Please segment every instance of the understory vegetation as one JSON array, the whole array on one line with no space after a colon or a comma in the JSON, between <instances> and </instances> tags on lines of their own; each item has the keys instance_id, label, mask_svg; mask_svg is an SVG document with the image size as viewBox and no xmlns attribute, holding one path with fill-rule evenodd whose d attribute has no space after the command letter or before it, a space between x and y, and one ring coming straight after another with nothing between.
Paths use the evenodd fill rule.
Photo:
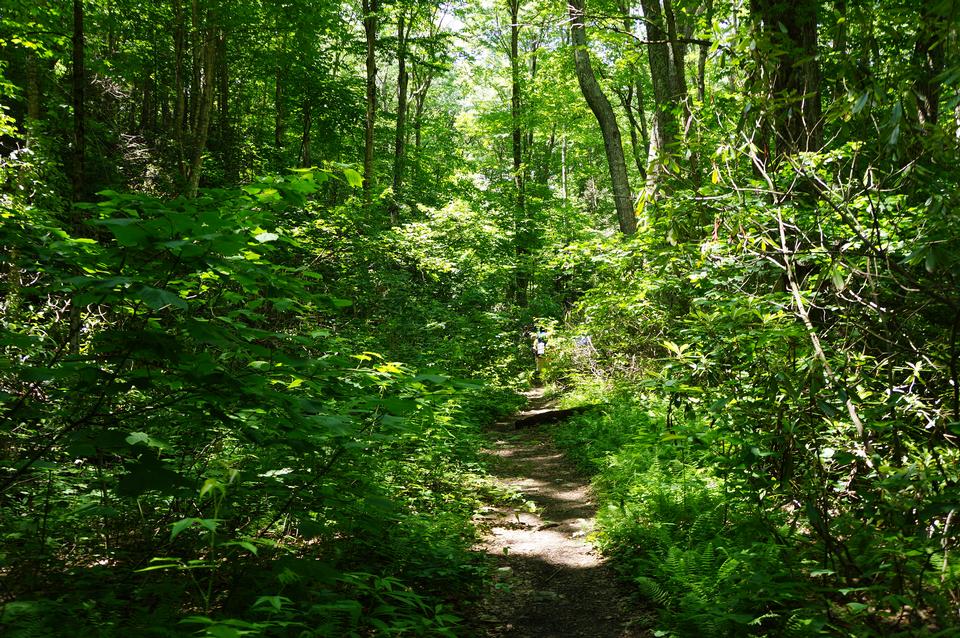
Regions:
<instances>
[{"instance_id":1,"label":"understory vegetation","mask_svg":"<svg viewBox=\"0 0 960 638\"><path fill-rule=\"evenodd\" d=\"M597 542L615 557L622 574L662 610L662 635L745 636L948 636L956 631L960 574L953 553L958 472L957 431L951 363L957 345L941 326L950 325L955 292L941 286L935 271L909 267L909 255L899 255L902 273L928 294L912 304L905 295L887 289L874 274L872 258L812 250L800 263L809 273L797 297L782 289L783 270L745 235L733 246L707 242L687 252L636 247L603 269L596 287L581 300L567 333L556 335L563 345L552 374L569 402L598 406L560 426L556 439L593 474L601 501ZM576 344L580 333L592 335L590 348ZM828 238L832 229L821 218L818 229ZM638 271L625 286L624 267ZM912 340L928 334L922 350ZM884 234L896 243L893 227Z\"/></svg>"},{"instance_id":2,"label":"understory vegetation","mask_svg":"<svg viewBox=\"0 0 960 638\"><path fill-rule=\"evenodd\" d=\"M43 264L16 299L8 298L4 350L6 446L9 461L4 479L3 552L6 594L17 596L3 607L3 624L17 636L56 636L68 625L72 635L178 634L339 636L384 633L451 635L459 622L450 602L475 594L484 566L469 550L475 536L469 520L485 487L477 455L479 427L517 404L511 392L460 381L431 368L429 359L397 364L370 349L385 344L343 327L359 320L354 302L339 296L363 282L349 281L343 257L320 264L321 246L331 240L323 210L306 204L307 195L344 174L318 171L170 201L134 194L105 193L76 237L34 211L18 210L2 240L21 242L20 263ZM85 308L77 323L70 322L67 302Z\"/></svg>"},{"instance_id":3,"label":"understory vegetation","mask_svg":"<svg viewBox=\"0 0 960 638\"><path fill-rule=\"evenodd\" d=\"M533 383L589 410L556 427L556 438L593 476L601 507L595 539L643 604L659 609L658 637L955 636L960 629L960 171L960 6L956 1L602 0L285 0L73 0L69 3L4 0L0 25L0 631L5 636L188 636L233 637L469 636L471 609L492 581L470 520L493 491L482 459L483 427L516 410ZM535 360L530 335L546 334L546 356Z\"/></svg>"}]
</instances>

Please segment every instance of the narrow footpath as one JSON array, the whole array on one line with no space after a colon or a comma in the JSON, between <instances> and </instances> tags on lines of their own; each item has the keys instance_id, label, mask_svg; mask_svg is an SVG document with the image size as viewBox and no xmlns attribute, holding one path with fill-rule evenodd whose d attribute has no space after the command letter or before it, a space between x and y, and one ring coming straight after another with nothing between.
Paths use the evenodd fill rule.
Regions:
<instances>
[{"instance_id":1,"label":"narrow footpath","mask_svg":"<svg viewBox=\"0 0 960 638\"><path fill-rule=\"evenodd\" d=\"M496 585L483 601L474 620L476 635L484 637L539 638L647 638L652 618L635 600L631 601L628 592L589 541L597 509L588 480L553 444L549 435L551 408L539 392L530 392L528 409L490 428L491 447L486 451L497 486L518 496L507 506L487 507L476 521L485 532L481 548L497 561Z\"/></svg>"}]
</instances>

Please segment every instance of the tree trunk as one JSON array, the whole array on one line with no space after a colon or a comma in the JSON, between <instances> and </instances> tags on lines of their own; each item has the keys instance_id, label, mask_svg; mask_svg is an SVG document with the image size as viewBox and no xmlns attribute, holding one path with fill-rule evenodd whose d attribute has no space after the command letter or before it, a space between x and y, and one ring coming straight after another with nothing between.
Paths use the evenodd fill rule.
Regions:
<instances>
[{"instance_id":1,"label":"tree trunk","mask_svg":"<svg viewBox=\"0 0 960 638\"><path fill-rule=\"evenodd\" d=\"M226 30L221 28L217 32L216 48L217 52L218 108L218 126L222 146L223 166L225 181L229 184L235 183L238 179L232 126L230 121L229 106L230 102L229 91L229 74L227 40Z\"/></svg>"},{"instance_id":2,"label":"tree trunk","mask_svg":"<svg viewBox=\"0 0 960 638\"><path fill-rule=\"evenodd\" d=\"M191 67L192 73L192 79L190 85L188 117L187 123L189 131L192 137L196 137L200 112L202 108L202 82L203 34L200 11L199 0L191 0L191 30L190 34L192 63Z\"/></svg>"},{"instance_id":3,"label":"tree trunk","mask_svg":"<svg viewBox=\"0 0 960 638\"><path fill-rule=\"evenodd\" d=\"M665 19L669 44L670 57L672 64L670 79L673 101L682 103L684 114L684 128L690 116L690 110L687 98L688 94L686 81L685 66L686 45L679 40L676 16L672 4L672 0L663 0L663 15Z\"/></svg>"},{"instance_id":4,"label":"tree trunk","mask_svg":"<svg viewBox=\"0 0 960 638\"><path fill-rule=\"evenodd\" d=\"M613 191L620 231L628 236L636 231L636 221L633 205L633 199L629 184L620 131L612 108L595 77L586 43L586 35L584 23L584 0L570 0L569 7L571 22L571 34L577 78L582 92L601 129Z\"/></svg>"},{"instance_id":5,"label":"tree trunk","mask_svg":"<svg viewBox=\"0 0 960 638\"><path fill-rule=\"evenodd\" d=\"M537 172L536 177L536 183L540 185L545 186L549 183L549 179L551 174L553 155L556 145L556 124L554 123L551 128L550 135L545 146L540 168Z\"/></svg>"},{"instance_id":6,"label":"tree trunk","mask_svg":"<svg viewBox=\"0 0 960 638\"><path fill-rule=\"evenodd\" d=\"M934 3L921 3L918 32L913 54L913 62L916 67L914 88L917 98L917 120L921 127L933 127L939 122L941 83L937 78L944 70L944 50L947 42L946 31L943 24L945 20Z\"/></svg>"},{"instance_id":7,"label":"tree trunk","mask_svg":"<svg viewBox=\"0 0 960 638\"><path fill-rule=\"evenodd\" d=\"M406 120L408 104L409 75L406 68L407 46L407 38L409 34L405 14L401 11L398 21L397 32L398 84L398 98L394 153L393 178L393 199L390 206L390 225L396 225L399 220L399 202L402 196L405 157L406 127Z\"/></svg>"},{"instance_id":8,"label":"tree trunk","mask_svg":"<svg viewBox=\"0 0 960 638\"><path fill-rule=\"evenodd\" d=\"M176 149L178 170L181 179L186 182L186 174L183 128L185 113L184 62L185 28L183 10L180 0L173 0L174 25L174 50L175 56L174 65L175 91L173 121L173 138Z\"/></svg>"},{"instance_id":9,"label":"tree trunk","mask_svg":"<svg viewBox=\"0 0 960 638\"><path fill-rule=\"evenodd\" d=\"M282 72L282 68L277 66L275 72L275 90L274 95L275 105L274 128L274 138L275 148L278 154L283 147L284 139L284 90Z\"/></svg>"},{"instance_id":10,"label":"tree trunk","mask_svg":"<svg viewBox=\"0 0 960 638\"><path fill-rule=\"evenodd\" d=\"M419 151L422 144L422 118L425 107L426 96L432 82L434 72L430 71L428 75L418 87L413 96L415 104L414 121L414 142L415 148Z\"/></svg>"},{"instance_id":11,"label":"tree trunk","mask_svg":"<svg viewBox=\"0 0 960 638\"><path fill-rule=\"evenodd\" d=\"M650 149L650 141L646 123L644 99L642 82L634 64L629 62L630 75L636 78L635 85L631 84L623 91L617 92L628 118L631 127L630 131L631 147L638 172L645 181L647 177L646 164ZM625 0L618 0L618 7L621 13L624 32L633 33L633 21L630 15L630 8ZM637 109L633 108L633 96L635 92L637 99Z\"/></svg>"},{"instance_id":12,"label":"tree trunk","mask_svg":"<svg viewBox=\"0 0 960 638\"><path fill-rule=\"evenodd\" d=\"M847 39L848 29L847 22L848 18L847 11L847 0L834 0L835 24L832 30L832 46L834 53L844 57L847 55Z\"/></svg>"},{"instance_id":13,"label":"tree trunk","mask_svg":"<svg viewBox=\"0 0 960 638\"><path fill-rule=\"evenodd\" d=\"M429 64L422 65L424 71L420 71L422 66L415 63L412 67L412 75L415 87L412 96L415 104L413 122L414 145L417 152L417 161L415 167L417 177L419 177L420 167L419 154L422 142L422 120L425 107L426 96L431 86L435 71L434 67ZM438 22L432 19L427 40L432 41L437 36ZM432 49L429 56L433 58Z\"/></svg>"},{"instance_id":14,"label":"tree trunk","mask_svg":"<svg viewBox=\"0 0 960 638\"><path fill-rule=\"evenodd\" d=\"M376 77L377 69L375 52L377 39L379 0L362 0L363 22L366 44L366 101L363 192L365 204L369 207L372 201L372 192L374 185L374 138L377 103Z\"/></svg>"},{"instance_id":15,"label":"tree trunk","mask_svg":"<svg viewBox=\"0 0 960 638\"><path fill-rule=\"evenodd\" d=\"M705 103L706 95L705 71L710 45L706 42L701 42L699 46L697 68L697 87L698 99L701 104ZM714 7L713 0L706 0L698 12L698 16L710 28L713 23Z\"/></svg>"},{"instance_id":16,"label":"tree trunk","mask_svg":"<svg viewBox=\"0 0 960 638\"><path fill-rule=\"evenodd\" d=\"M71 177L73 202L81 202L87 194L85 162L85 87L86 83L84 17L83 0L74 0L73 5L72 67L72 100L74 129L73 133L72 172ZM71 297L69 315L69 351L74 354L80 353L81 311L75 299ZM74 220L72 232L79 233L81 220L78 215Z\"/></svg>"},{"instance_id":17,"label":"tree trunk","mask_svg":"<svg viewBox=\"0 0 960 638\"><path fill-rule=\"evenodd\" d=\"M73 0L73 15L74 25L72 41L72 84L73 132L72 167L71 178L73 201L82 201L86 195L85 172L85 148L86 144L85 127L85 83L86 85L84 18L83 0Z\"/></svg>"},{"instance_id":18,"label":"tree trunk","mask_svg":"<svg viewBox=\"0 0 960 638\"><path fill-rule=\"evenodd\" d=\"M799 0L793 3L786 3L781 0L753 0L751 6L755 23L759 17L766 46L772 59L769 96L773 103L774 127L778 157L802 151L814 151L820 148L822 140L820 74L817 51L818 0Z\"/></svg>"},{"instance_id":19,"label":"tree trunk","mask_svg":"<svg viewBox=\"0 0 960 638\"><path fill-rule=\"evenodd\" d=\"M145 67L144 72L145 93L141 118L141 130L149 139L153 139L153 135L157 130L157 119L160 106L164 101L163 96L159 89L157 81L158 55L157 30L155 26L151 26L150 33L150 50L149 65Z\"/></svg>"},{"instance_id":20,"label":"tree trunk","mask_svg":"<svg viewBox=\"0 0 960 638\"><path fill-rule=\"evenodd\" d=\"M709 48L709 46L705 44L701 44L699 48L697 71L697 81L698 99L701 103L705 102L706 94L705 71Z\"/></svg>"},{"instance_id":21,"label":"tree trunk","mask_svg":"<svg viewBox=\"0 0 960 638\"><path fill-rule=\"evenodd\" d=\"M653 190L660 175L666 171L666 157L674 151L678 134L678 125L673 112L673 88L671 62L671 51L669 46L660 4L660 0L641 0L648 43L647 51L653 89L654 105L654 123L650 149L651 165L648 174L648 189Z\"/></svg>"},{"instance_id":22,"label":"tree trunk","mask_svg":"<svg viewBox=\"0 0 960 638\"><path fill-rule=\"evenodd\" d=\"M519 47L519 12L520 0L510 0L510 15L511 19L510 42L511 90L511 112L513 176L515 185L516 203L514 226L515 257L516 261L514 283L514 297L518 306L523 307L527 306L527 292L529 285L528 263L529 259L529 221L526 214L525 187L525 172L523 168L523 139L521 109L521 85Z\"/></svg>"},{"instance_id":23,"label":"tree trunk","mask_svg":"<svg viewBox=\"0 0 960 638\"><path fill-rule=\"evenodd\" d=\"M26 54L26 62L25 66L26 78L27 116L28 121L33 125L40 121L41 113L39 75L39 66L37 56L35 50L31 49L27 49Z\"/></svg>"},{"instance_id":24,"label":"tree trunk","mask_svg":"<svg viewBox=\"0 0 960 638\"><path fill-rule=\"evenodd\" d=\"M300 164L301 167L308 167L312 166L311 148L312 108L309 94L304 100L303 109L303 127L301 143Z\"/></svg>"},{"instance_id":25,"label":"tree trunk","mask_svg":"<svg viewBox=\"0 0 960 638\"><path fill-rule=\"evenodd\" d=\"M188 186L186 193L187 198L196 198L199 185L203 154L205 149L212 109L214 84L213 75L216 48L214 41L214 32L213 28L208 28L203 38L201 90L198 106L197 122L194 134L194 141L193 152L190 166ZM207 20L209 24L210 16L208 12Z\"/></svg>"},{"instance_id":26,"label":"tree trunk","mask_svg":"<svg viewBox=\"0 0 960 638\"><path fill-rule=\"evenodd\" d=\"M663 0L663 6L670 46L670 53L672 62L671 85L673 94L671 101L682 105L683 123L680 131L684 147L688 149L688 161L689 177L694 187L698 188L701 182L699 167L699 156L696 150L696 146L689 143L694 120L691 109L686 77L685 60L687 49L680 36L689 37L692 33L691 27L687 25L679 25L684 28L678 28L678 22L673 7L672 0Z\"/></svg>"},{"instance_id":27,"label":"tree trunk","mask_svg":"<svg viewBox=\"0 0 960 638\"><path fill-rule=\"evenodd\" d=\"M564 133L561 143L561 190L562 198L565 202L568 198L567 181L567 139Z\"/></svg>"}]
</instances>

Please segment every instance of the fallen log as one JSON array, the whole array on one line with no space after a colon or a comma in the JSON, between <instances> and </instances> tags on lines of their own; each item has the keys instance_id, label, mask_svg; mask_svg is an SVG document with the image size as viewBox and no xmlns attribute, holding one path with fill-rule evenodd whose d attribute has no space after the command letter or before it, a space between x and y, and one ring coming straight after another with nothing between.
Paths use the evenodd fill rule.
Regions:
<instances>
[{"instance_id":1,"label":"fallen log","mask_svg":"<svg viewBox=\"0 0 960 638\"><path fill-rule=\"evenodd\" d=\"M592 405L585 405L569 408L560 409L550 408L536 410L526 413L514 422L514 428L519 429L523 427L527 427L558 422L587 411L598 406Z\"/></svg>"}]
</instances>

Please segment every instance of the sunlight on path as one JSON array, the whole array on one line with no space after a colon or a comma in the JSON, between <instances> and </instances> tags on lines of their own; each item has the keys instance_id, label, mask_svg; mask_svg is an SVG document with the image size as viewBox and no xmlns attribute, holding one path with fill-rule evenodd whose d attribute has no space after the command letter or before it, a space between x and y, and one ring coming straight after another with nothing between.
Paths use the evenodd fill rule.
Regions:
<instances>
[{"instance_id":1,"label":"sunlight on path","mask_svg":"<svg viewBox=\"0 0 960 638\"><path fill-rule=\"evenodd\" d=\"M514 430L514 420L548 409L539 393L531 397L531 408L492 428L489 453L492 472L498 484L505 489L523 495L512 506L487 509L476 521L487 532L480 548L498 561L497 586L483 602L475 622L478 634L487 637L546 637L637 638L651 635L642 629L647 623L637 602L629 600L610 567L598 554L587 538L593 529L596 510L587 478L580 475L549 440L549 426Z\"/></svg>"}]
</instances>

